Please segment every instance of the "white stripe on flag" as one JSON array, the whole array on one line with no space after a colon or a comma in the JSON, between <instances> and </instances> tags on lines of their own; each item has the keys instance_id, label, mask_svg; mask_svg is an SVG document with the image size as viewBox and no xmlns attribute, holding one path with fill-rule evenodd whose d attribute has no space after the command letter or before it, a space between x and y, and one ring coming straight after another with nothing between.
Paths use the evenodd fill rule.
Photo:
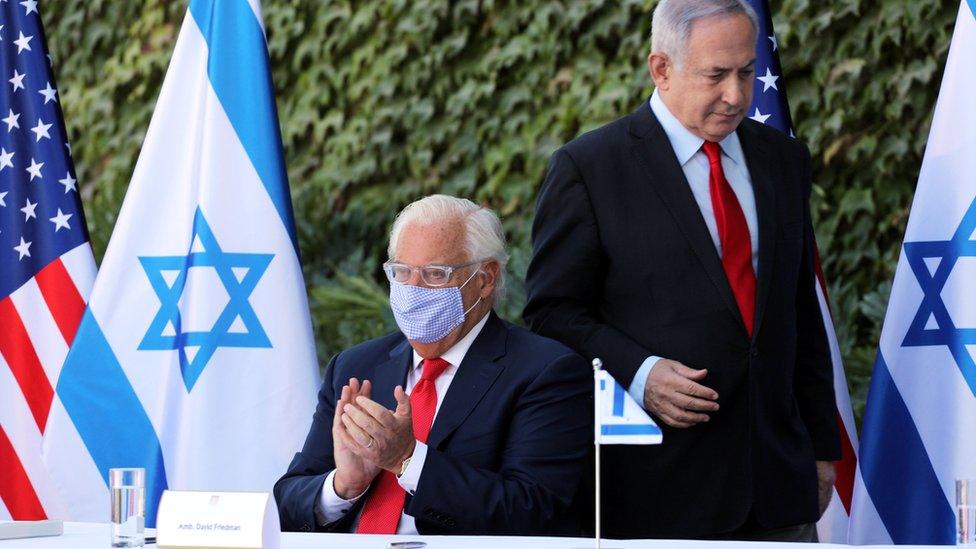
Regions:
<instances>
[{"instance_id":1,"label":"white stripe on flag","mask_svg":"<svg viewBox=\"0 0 976 549\"><path fill-rule=\"evenodd\" d=\"M927 454L947 501L955 502L955 476L970 478L965 470L976 471L974 456L968 452L976 446L967 440L976 430L976 402L952 356L946 348L939 349L931 347L902 347L886 356L897 356L900 368L890 368L891 375L924 443ZM924 365L931 375L925 375L925 384L919 383L919 374L905 364ZM933 407L936 403L951 407L952 413L946 413ZM894 334L882 334L882 341L887 340L893 348ZM886 325L890 326L898 323L886 318ZM941 360L933 358L940 355L944 356ZM947 443L954 440L959 443Z\"/></svg>"},{"instance_id":2,"label":"white stripe on flag","mask_svg":"<svg viewBox=\"0 0 976 549\"><path fill-rule=\"evenodd\" d=\"M817 523L817 528L818 538L821 543L846 543L848 533L849 521L849 517L836 489L833 492L832 497L826 510Z\"/></svg>"},{"instance_id":3,"label":"white stripe on flag","mask_svg":"<svg viewBox=\"0 0 976 549\"><path fill-rule=\"evenodd\" d=\"M49 449L45 454L43 459L51 473L52 483L61 495L65 506L68 510L64 515L55 517L69 520L93 522L107 522L110 502L107 485L68 416L60 399L56 394L50 410L48 428L44 438L56 441L56 448ZM62 472L70 472L67 474L56 474Z\"/></svg>"},{"instance_id":4,"label":"white stripe on flag","mask_svg":"<svg viewBox=\"0 0 976 549\"><path fill-rule=\"evenodd\" d=\"M829 345L834 377L834 389L837 408L846 429L848 439L857 455L859 445L856 435L856 425L853 412L840 350L826 298L819 283L817 283L817 295L820 306Z\"/></svg>"},{"instance_id":5,"label":"white stripe on flag","mask_svg":"<svg viewBox=\"0 0 976 549\"><path fill-rule=\"evenodd\" d=\"M68 346L47 304L35 279L31 278L22 286L12 293L10 297L31 341L36 354L47 376L52 388L56 387L58 376L68 351Z\"/></svg>"},{"instance_id":6,"label":"white stripe on flag","mask_svg":"<svg viewBox=\"0 0 976 549\"><path fill-rule=\"evenodd\" d=\"M86 242L61 256L61 260L70 277L74 281L76 288L81 296L83 301L87 303L93 286L97 271L92 251L89 243Z\"/></svg>"},{"instance_id":7,"label":"white stripe on flag","mask_svg":"<svg viewBox=\"0 0 976 549\"><path fill-rule=\"evenodd\" d=\"M864 485L861 474L859 466L855 478L852 508L854 518L850 523L848 538L848 543L852 544L869 543L873 545L892 545L892 540L871 499Z\"/></svg>"},{"instance_id":8,"label":"white stripe on flag","mask_svg":"<svg viewBox=\"0 0 976 549\"><path fill-rule=\"evenodd\" d=\"M25 471L44 510L48 517L64 516L65 508L41 457L42 438L30 409L6 361L0 355L0 421Z\"/></svg>"}]
</instances>

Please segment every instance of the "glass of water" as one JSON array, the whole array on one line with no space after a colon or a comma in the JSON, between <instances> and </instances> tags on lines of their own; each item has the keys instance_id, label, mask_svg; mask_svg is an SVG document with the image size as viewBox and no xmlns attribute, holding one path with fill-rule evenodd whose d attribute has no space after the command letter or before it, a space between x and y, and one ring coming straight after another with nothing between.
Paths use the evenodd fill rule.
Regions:
<instances>
[{"instance_id":1,"label":"glass of water","mask_svg":"<svg viewBox=\"0 0 976 549\"><path fill-rule=\"evenodd\" d=\"M145 470L141 468L111 468L109 472L109 480L111 507L111 547L140 547L144 545L145 537L144 531L145 517Z\"/></svg>"},{"instance_id":2,"label":"glass of water","mask_svg":"<svg viewBox=\"0 0 976 549\"><path fill-rule=\"evenodd\" d=\"M956 510L957 532L957 547L976 549L976 479L961 479L956 481Z\"/></svg>"}]
</instances>

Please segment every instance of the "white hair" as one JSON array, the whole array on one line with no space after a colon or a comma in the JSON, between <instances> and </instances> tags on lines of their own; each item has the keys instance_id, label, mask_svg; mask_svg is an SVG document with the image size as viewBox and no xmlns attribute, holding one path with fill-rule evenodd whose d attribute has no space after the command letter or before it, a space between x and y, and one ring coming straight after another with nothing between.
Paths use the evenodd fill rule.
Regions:
<instances>
[{"instance_id":1,"label":"white hair","mask_svg":"<svg viewBox=\"0 0 976 549\"><path fill-rule=\"evenodd\" d=\"M392 260L395 256L400 236L404 227L413 222L429 224L447 221L463 221L466 261L496 260L500 266L493 296L503 296L505 284L505 271L509 256L506 250L505 236L499 217L490 209L479 206L470 200L441 194L436 194L418 200L408 205L397 215L390 232L388 254Z\"/></svg>"},{"instance_id":2,"label":"white hair","mask_svg":"<svg viewBox=\"0 0 976 549\"><path fill-rule=\"evenodd\" d=\"M653 12L651 42L652 51L666 54L678 68L682 67L687 44L694 24L697 20L713 17L744 15L749 19L755 33L758 34L759 25L756 13L746 0L661 0Z\"/></svg>"}]
</instances>

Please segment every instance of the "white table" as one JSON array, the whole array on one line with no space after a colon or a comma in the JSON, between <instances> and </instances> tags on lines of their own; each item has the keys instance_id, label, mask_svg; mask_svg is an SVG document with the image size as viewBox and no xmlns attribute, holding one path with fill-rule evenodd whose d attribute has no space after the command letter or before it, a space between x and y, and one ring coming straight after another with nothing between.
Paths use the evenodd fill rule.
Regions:
<instances>
[{"instance_id":1,"label":"white table","mask_svg":"<svg viewBox=\"0 0 976 549\"><path fill-rule=\"evenodd\" d=\"M427 543L426 549L490 548L515 549L589 549L594 547L594 540L585 538L510 537L497 536L394 536L308 533L282 533L281 549L358 549L385 549L390 541L422 540ZM103 549L109 547L109 524L66 522L63 536L0 541L0 549ZM663 549L715 549L729 547L744 549L748 547L767 549L800 549L802 545L819 548L850 548L846 545L779 543L695 541L678 540L602 540L602 549L658 548ZM929 547L933 549L944 549L944 546L899 546L899 549L907 549L913 547ZM156 545L147 545L151 549Z\"/></svg>"}]
</instances>

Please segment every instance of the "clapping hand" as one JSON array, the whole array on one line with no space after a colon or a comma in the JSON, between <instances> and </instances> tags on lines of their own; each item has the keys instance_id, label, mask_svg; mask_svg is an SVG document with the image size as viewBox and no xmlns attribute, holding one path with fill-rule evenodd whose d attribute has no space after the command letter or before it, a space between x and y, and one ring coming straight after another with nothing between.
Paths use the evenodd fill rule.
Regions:
<instances>
[{"instance_id":1,"label":"clapping hand","mask_svg":"<svg viewBox=\"0 0 976 549\"><path fill-rule=\"evenodd\" d=\"M392 412L365 395L360 395L352 402L344 404L341 420L345 428L341 433L343 444L355 453L363 460L399 475L402 462L413 454L416 442L413 430L410 401L402 387L398 386L393 390L398 407Z\"/></svg>"},{"instance_id":2,"label":"clapping hand","mask_svg":"<svg viewBox=\"0 0 976 549\"><path fill-rule=\"evenodd\" d=\"M359 382L356 378L351 378L348 385L343 387L340 398L336 405L332 430L333 437L334 457L336 465L336 472L334 478L334 488L337 495L344 499L351 499L363 493L381 470L377 465L362 458L348 445L349 436L341 420L344 407L352 402L357 398L369 398L371 391L370 381Z\"/></svg>"}]
</instances>

